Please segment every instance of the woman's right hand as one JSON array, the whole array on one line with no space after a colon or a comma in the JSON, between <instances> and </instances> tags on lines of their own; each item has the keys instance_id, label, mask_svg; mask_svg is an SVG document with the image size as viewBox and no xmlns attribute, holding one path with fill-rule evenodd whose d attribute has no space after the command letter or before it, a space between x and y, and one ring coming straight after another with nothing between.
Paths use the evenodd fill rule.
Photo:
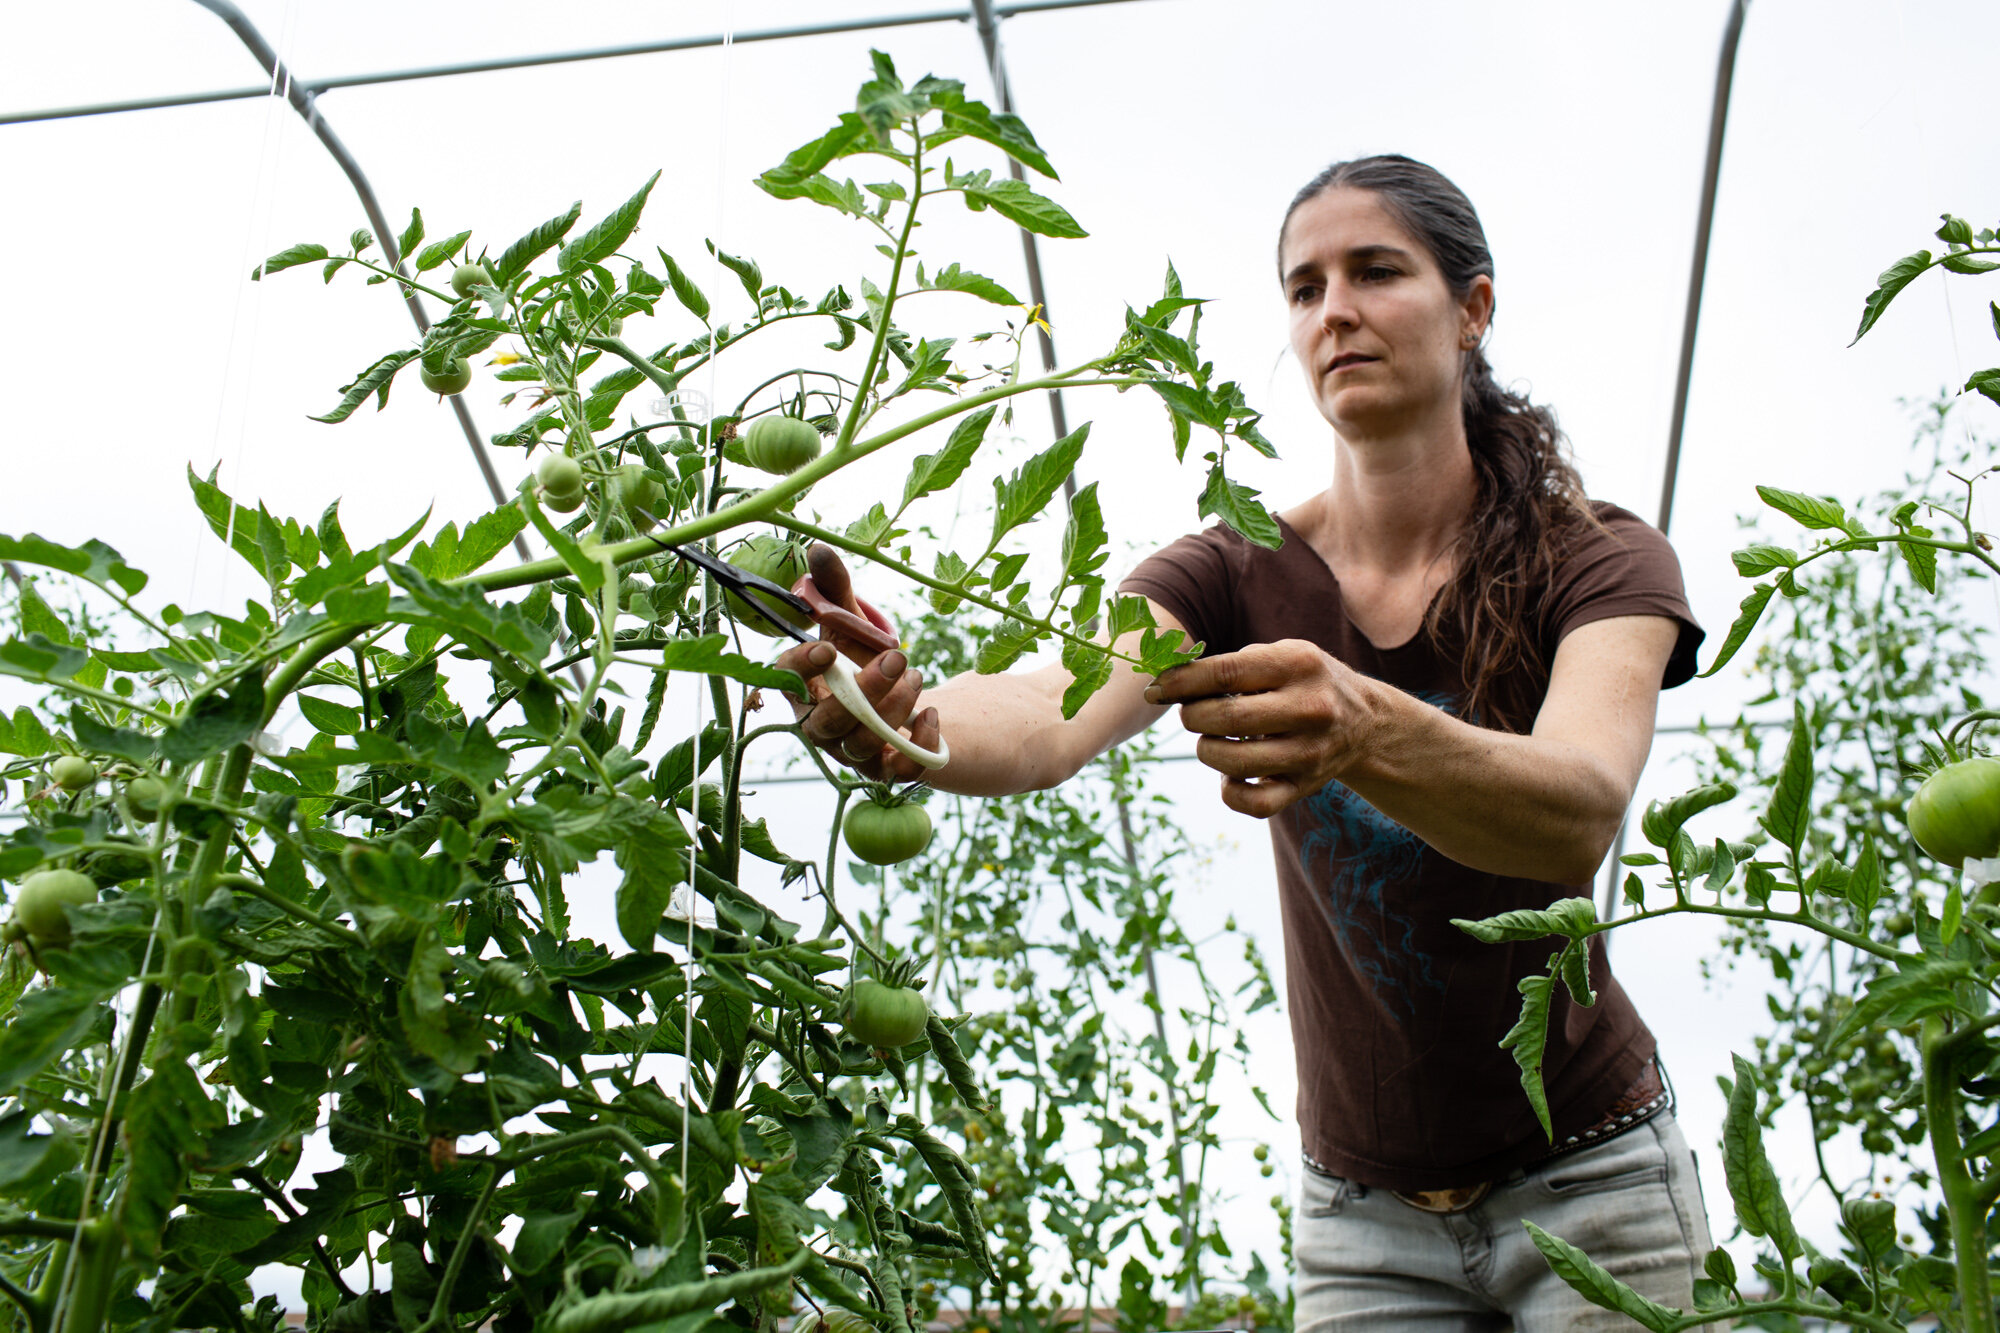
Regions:
<instances>
[{"instance_id":1,"label":"woman's right hand","mask_svg":"<svg viewBox=\"0 0 2000 1333\"><path fill-rule=\"evenodd\" d=\"M822 678L838 650L857 665L856 682L885 723L904 730L921 749L938 748L938 717L935 708L915 709L924 684L921 671L911 669L901 647L883 647L894 638L885 618L854 595L852 584L836 550L817 542L808 553L808 572L793 589L819 610L821 641L797 645L778 657L775 665L797 672L805 681L809 697L789 696L807 739L864 776L879 781L907 781L924 775L926 771L877 737L836 700Z\"/></svg>"}]
</instances>

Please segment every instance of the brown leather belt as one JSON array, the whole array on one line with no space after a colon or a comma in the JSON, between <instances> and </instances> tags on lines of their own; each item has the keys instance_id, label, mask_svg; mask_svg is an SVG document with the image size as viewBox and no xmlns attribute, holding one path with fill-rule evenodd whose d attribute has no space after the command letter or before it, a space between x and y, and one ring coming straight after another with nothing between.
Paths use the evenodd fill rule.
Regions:
<instances>
[{"instance_id":1,"label":"brown leather belt","mask_svg":"<svg viewBox=\"0 0 2000 1333\"><path fill-rule=\"evenodd\" d=\"M1649 1060L1635 1081L1615 1101L1598 1121L1564 1140L1530 1166L1573 1151L1637 1126L1667 1107L1672 1101L1655 1060ZM1410 1206L1433 1214L1455 1214L1471 1209L1488 1196L1495 1182L1488 1181L1462 1187L1421 1191L1393 1191L1397 1198Z\"/></svg>"}]
</instances>

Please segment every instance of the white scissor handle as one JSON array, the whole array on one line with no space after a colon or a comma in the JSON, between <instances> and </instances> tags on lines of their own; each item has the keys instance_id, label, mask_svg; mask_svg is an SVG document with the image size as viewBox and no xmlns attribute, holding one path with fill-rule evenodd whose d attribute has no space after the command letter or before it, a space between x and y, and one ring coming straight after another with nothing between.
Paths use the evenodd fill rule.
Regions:
<instances>
[{"instance_id":1,"label":"white scissor handle","mask_svg":"<svg viewBox=\"0 0 2000 1333\"><path fill-rule=\"evenodd\" d=\"M909 759L928 770L938 770L950 762L949 744L940 736L937 751L931 751L918 746L881 718L859 686L852 665L836 652L833 663L822 673L833 696L868 730Z\"/></svg>"}]
</instances>

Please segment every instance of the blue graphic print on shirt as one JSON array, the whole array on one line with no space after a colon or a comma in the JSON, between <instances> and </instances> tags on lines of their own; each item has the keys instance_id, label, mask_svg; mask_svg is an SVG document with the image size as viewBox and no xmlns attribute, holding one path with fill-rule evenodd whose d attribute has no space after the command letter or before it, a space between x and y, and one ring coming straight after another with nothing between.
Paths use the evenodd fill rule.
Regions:
<instances>
[{"instance_id":1,"label":"blue graphic print on shirt","mask_svg":"<svg viewBox=\"0 0 2000 1333\"><path fill-rule=\"evenodd\" d=\"M1419 992L1444 993L1446 983L1435 974L1434 959L1415 944L1416 921L1401 891L1418 877L1430 848L1415 834L1389 818L1342 784L1332 783L1295 806L1300 829L1299 862L1309 884L1325 890L1318 904L1351 966L1368 981L1378 1000L1400 1020L1415 1017ZM1414 696L1449 713L1456 713L1454 696L1425 691Z\"/></svg>"}]
</instances>

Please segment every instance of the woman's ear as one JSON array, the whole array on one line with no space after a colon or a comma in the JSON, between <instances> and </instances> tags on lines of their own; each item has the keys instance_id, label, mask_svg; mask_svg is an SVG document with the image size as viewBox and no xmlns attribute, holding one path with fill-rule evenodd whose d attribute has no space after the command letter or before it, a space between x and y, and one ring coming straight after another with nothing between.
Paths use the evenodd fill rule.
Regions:
<instances>
[{"instance_id":1,"label":"woman's ear","mask_svg":"<svg viewBox=\"0 0 2000 1333\"><path fill-rule=\"evenodd\" d=\"M1482 274L1474 277L1462 303L1463 317L1461 332L1461 345L1468 347L1476 347L1490 325L1495 306L1495 296L1493 282L1489 276Z\"/></svg>"}]
</instances>

